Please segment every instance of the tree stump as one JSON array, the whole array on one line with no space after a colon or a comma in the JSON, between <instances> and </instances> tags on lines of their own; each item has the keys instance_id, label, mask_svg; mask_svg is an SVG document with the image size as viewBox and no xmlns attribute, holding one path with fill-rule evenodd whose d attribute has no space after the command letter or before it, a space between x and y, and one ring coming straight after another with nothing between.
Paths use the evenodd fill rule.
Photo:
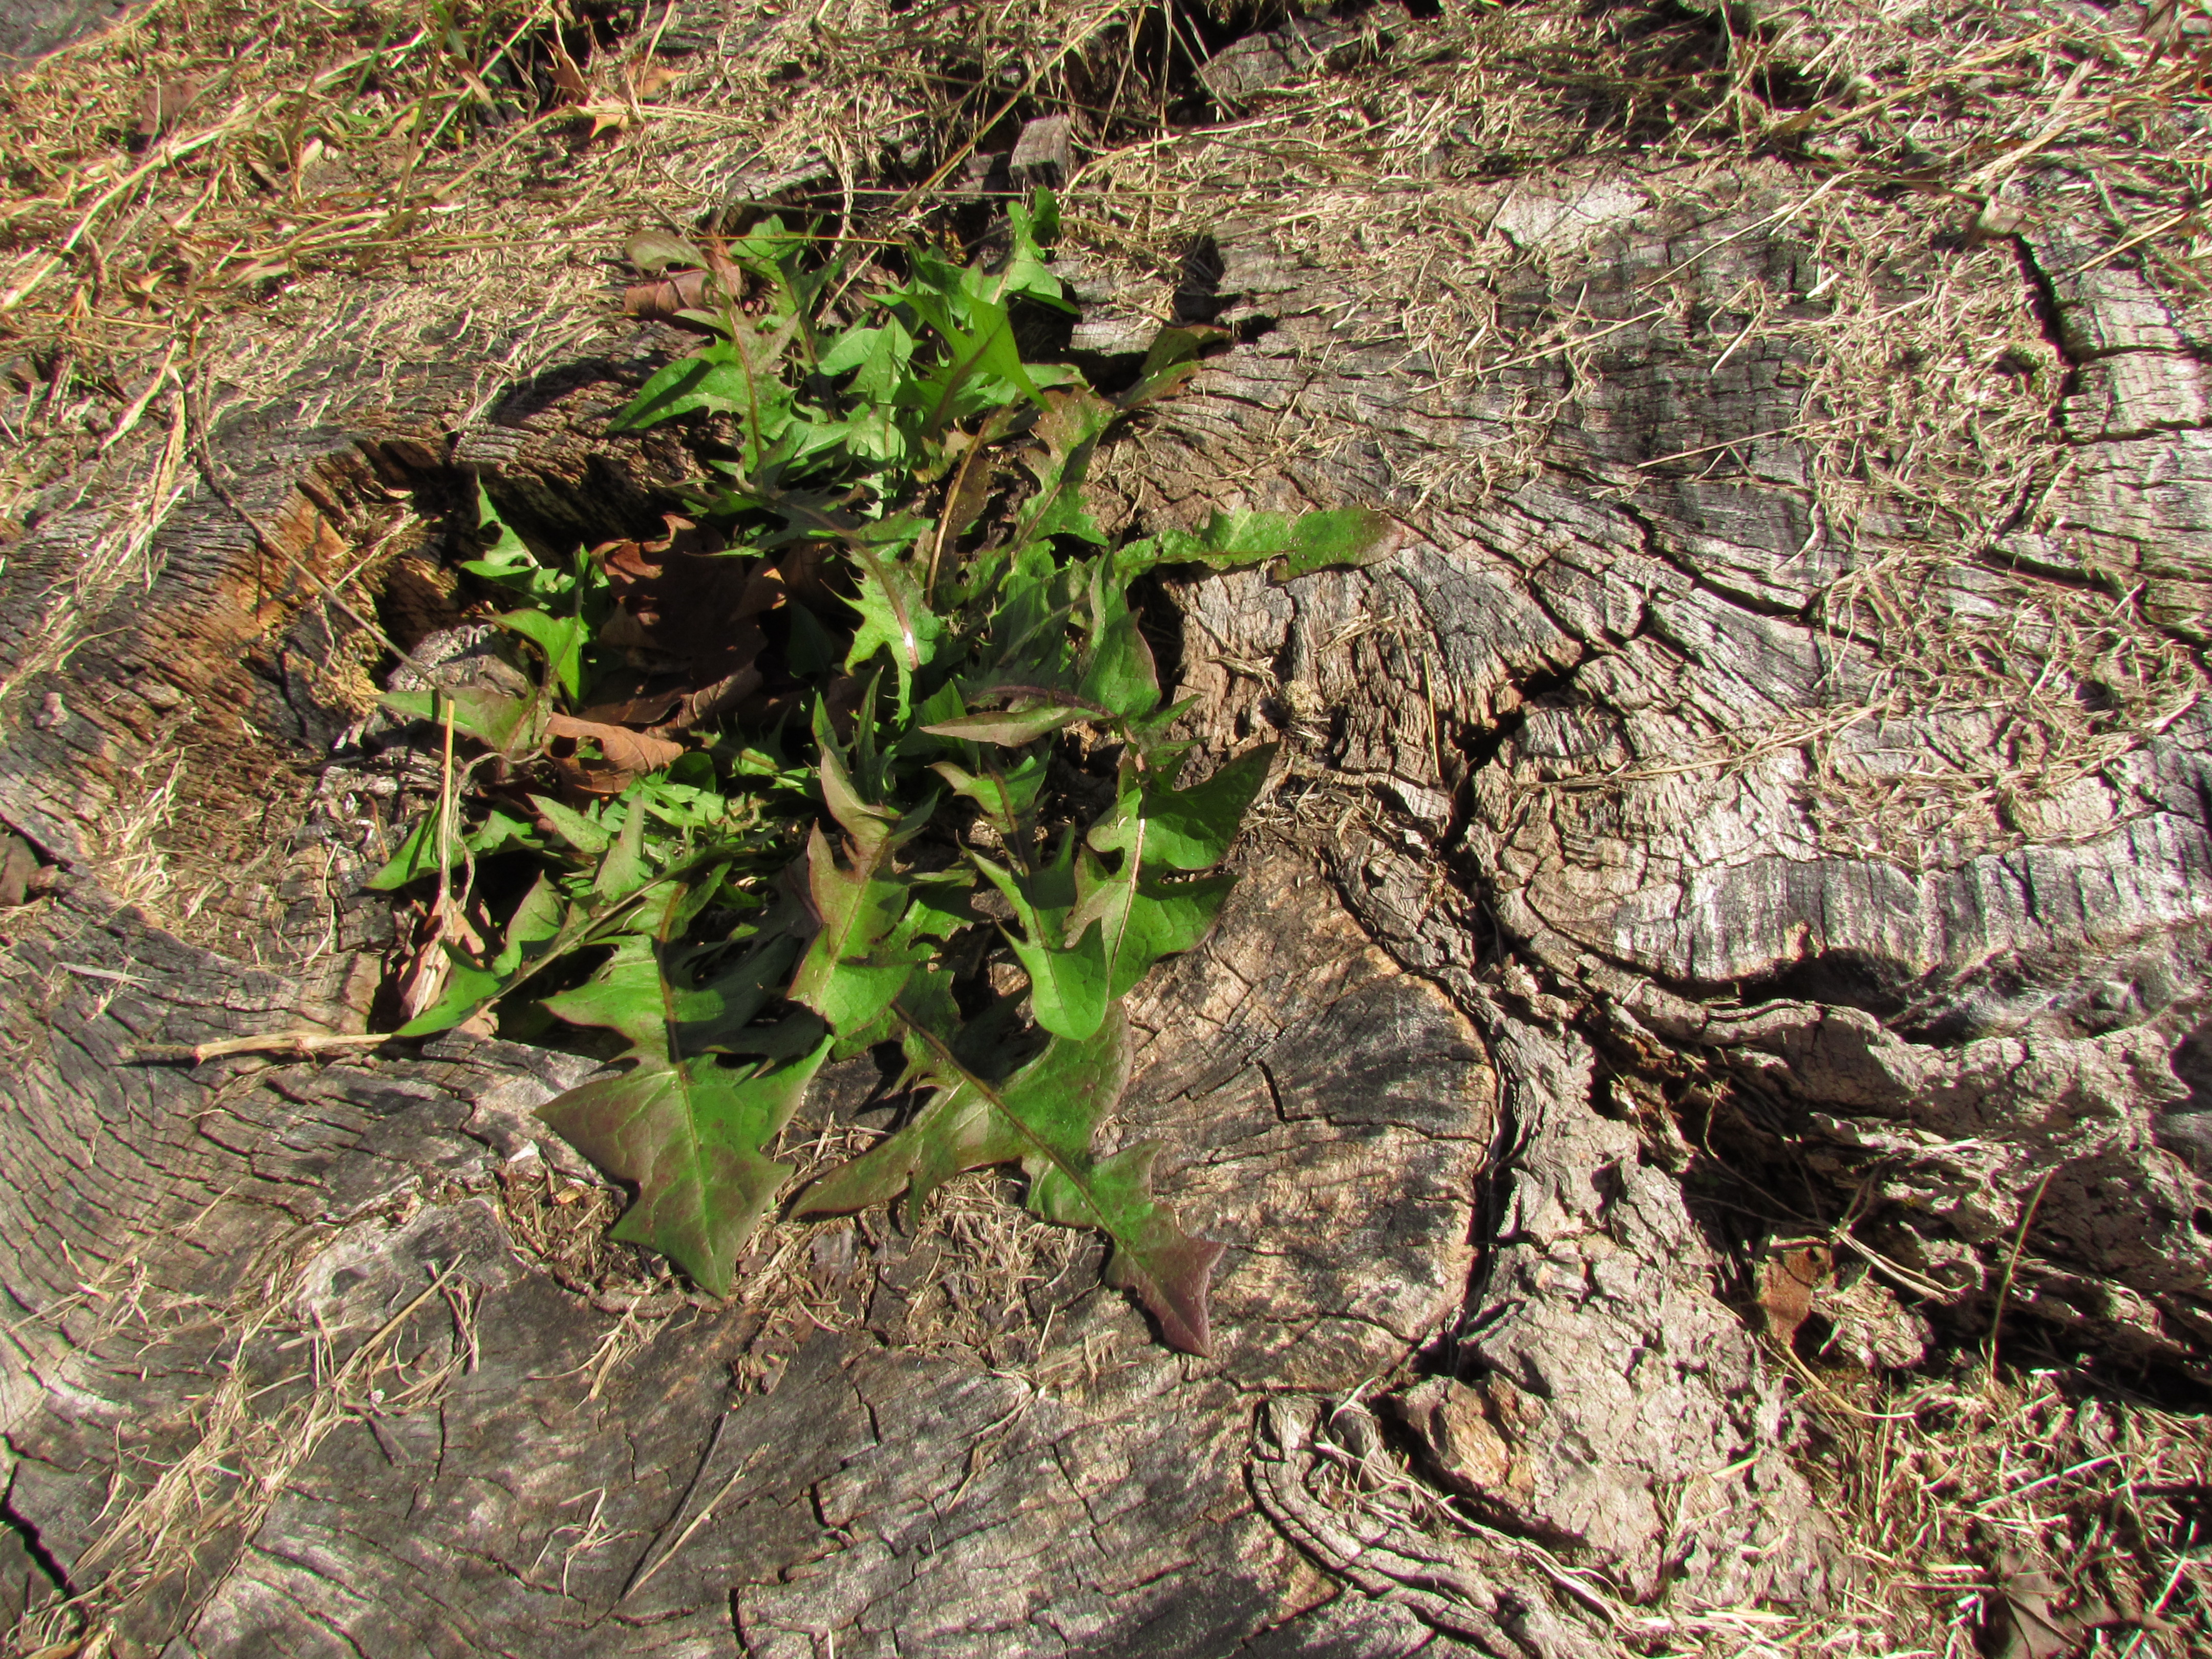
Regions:
<instances>
[{"instance_id":1,"label":"tree stump","mask_svg":"<svg viewBox=\"0 0 2212 1659\"><path fill-rule=\"evenodd\" d=\"M2015 244L1890 240L1876 259L1754 167L1667 197L1632 175L1462 185L1365 204L1361 238L1221 222L1200 302L1234 343L1097 467L1100 511L1145 528L1239 506L1381 505L1406 531L1381 563L1273 586L1260 574L1163 582L1150 601L1208 758L1277 732L1287 760L1238 857L1243 880L1213 939L1143 987L1132 1013L1146 1036L1117 1133L1168 1141L1160 1187L1194 1231L1224 1242L1210 1361L1167 1352L1079 1237L1030 1224L975 1176L916 1221L781 1226L752 1267L762 1292L714 1304L594 1242L614 1202L529 1116L588 1062L463 1036L338 1057L128 1065L143 1046L368 1022L392 931L361 887L396 786L352 760L318 771L363 707L362 623L330 596L364 556L386 573L478 483L548 536L634 533L701 465L677 431L610 441L604 425L674 337L615 331L468 422L456 364L401 374L374 407L306 386L295 405L230 412L176 513L144 533L95 503L54 507L9 552L0 811L47 866L0 921L9 1041L0 1221L8 1607L84 1595L123 1653L1407 1655L1428 1648L1547 1657L1612 1652L1617 1622L1755 1601L1817 1608L1849 1571L1790 1456L1791 1420L1771 1353L1809 1316L1887 1352L2007 1328L2112 1367L2207 1368L2205 937L2212 891L2199 670L2212 527L2200 362L2212 324L2171 308L2056 201ZM2033 321L2040 283L2054 327L1962 386L2033 401L2037 373L2066 374L2063 440L2030 447L1979 527L1823 468L1880 396L1856 317L1933 295ZM854 1061L817 1084L798 1140L881 1128L875 1069ZM1778 1284L1808 1238L1870 1271ZM1379 1450L1388 1441L1461 1506L1449 1523ZM1431 275L1475 282L1479 318L1437 312ZM157 852L186 878L133 903L133 872ZM182 804L150 848L149 792Z\"/></svg>"}]
</instances>

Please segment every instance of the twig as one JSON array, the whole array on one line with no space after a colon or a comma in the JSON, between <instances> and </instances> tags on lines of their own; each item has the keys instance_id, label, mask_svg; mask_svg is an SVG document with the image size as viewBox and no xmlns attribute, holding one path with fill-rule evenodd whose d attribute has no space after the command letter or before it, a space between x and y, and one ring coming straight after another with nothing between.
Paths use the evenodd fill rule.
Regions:
<instances>
[{"instance_id":1,"label":"twig","mask_svg":"<svg viewBox=\"0 0 2212 1659\"><path fill-rule=\"evenodd\" d=\"M763 1447L734 1470L707 1503L655 1560L639 1572L626 1587L615 1604L619 1607L643 1589L686 1545L691 1538L714 1516L719 1505L753 1468L767 1449ZM719 1443L720 1425L714 1443ZM714 1446L708 1447L710 1458Z\"/></svg>"},{"instance_id":2,"label":"twig","mask_svg":"<svg viewBox=\"0 0 2212 1659\"><path fill-rule=\"evenodd\" d=\"M120 1063L133 1065L201 1064L214 1059L245 1054L283 1053L306 1057L322 1052L373 1047L395 1040L397 1033L340 1034L302 1029L210 1041L204 1043L143 1045L123 1050Z\"/></svg>"}]
</instances>

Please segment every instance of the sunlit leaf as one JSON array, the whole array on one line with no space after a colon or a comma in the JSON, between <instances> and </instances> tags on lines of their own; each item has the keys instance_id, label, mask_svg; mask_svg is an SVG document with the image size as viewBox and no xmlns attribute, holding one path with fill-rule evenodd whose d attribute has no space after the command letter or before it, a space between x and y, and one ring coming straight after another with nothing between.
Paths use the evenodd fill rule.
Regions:
<instances>
[{"instance_id":1,"label":"sunlit leaf","mask_svg":"<svg viewBox=\"0 0 2212 1659\"><path fill-rule=\"evenodd\" d=\"M1292 515L1268 511L1215 513L1203 532L1170 532L1118 549L1115 559L1115 575L1125 580L1163 563L1195 563L1225 571L1282 559L1281 577L1286 580L1331 567L1357 568L1386 556L1403 543L1406 530L1390 515L1367 508L1340 508Z\"/></svg>"},{"instance_id":2,"label":"sunlit leaf","mask_svg":"<svg viewBox=\"0 0 2212 1659\"><path fill-rule=\"evenodd\" d=\"M975 775L950 762L937 763L931 769L947 782L956 795L973 801L1003 836L1012 836L1019 821L1031 811L1045 781L1048 764L1042 754L1027 755L1005 772L988 770Z\"/></svg>"},{"instance_id":3,"label":"sunlit leaf","mask_svg":"<svg viewBox=\"0 0 2212 1659\"><path fill-rule=\"evenodd\" d=\"M1078 689L1081 696L1127 719L1150 714L1160 699L1155 657L1129 605L1124 585L1109 580L1103 562L1094 574L1092 592L1093 640Z\"/></svg>"},{"instance_id":4,"label":"sunlit leaf","mask_svg":"<svg viewBox=\"0 0 2212 1659\"><path fill-rule=\"evenodd\" d=\"M543 742L548 711L544 696L535 691L516 694L483 687L463 687L447 690L409 690L386 693L380 700L394 712L408 719L441 721L450 710L455 731L513 757L535 750Z\"/></svg>"},{"instance_id":5,"label":"sunlit leaf","mask_svg":"<svg viewBox=\"0 0 2212 1659\"><path fill-rule=\"evenodd\" d=\"M1158 961L1197 945L1211 928L1236 879L1232 875L1175 877L1143 872L1141 846L1125 854L1121 869L1109 874L1102 863L1086 853L1079 867L1079 900L1067 921L1071 928L1095 926L1100 929L1109 981L1108 995L1116 999L1127 995Z\"/></svg>"},{"instance_id":6,"label":"sunlit leaf","mask_svg":"<svg viewBox=\"0 0 2212 1659\"><path fill-rule=\"evenodd\" d=\"M1379 514L1218 514L1206 527L1114 549L1085 501L1092 456L1117 419L1180 386L1218 330L1163 329L1130 391L1109 401L1065 366L1023 362L1014 325L1022 307L1065 303L1050 256L1058 209L1046 192L1010 212L1005 261L963 266L927 246L905 251L903 287L870 295L864 256L767 218L708 245L651 230L629 238L633 309L704 329L700 347L652 374L612 424L624 431L699 414L708 485L658 537L610 541L563 562L522 538L480 491L471 574L511 594L499 624L545 668L526 674L501 656L476 688L393 694L392 708L483 744L450 773L474 798L432 807L374 879L388 889L441 871L489 947L445 941L440 994L406 1030L439 1031L500 1006L503 1034L537 1041L557 1022L617 1034L617 1069L552 1102L544 1118L634 1195L615 1236L665 1253L708 1291L727 1292L750 1236L790 1173L772 1149L820 1065L897 1042L924 1105L897 1133L808 1191L807 1209L849 1208L908 1191L916 1203L957 1170L1018 1161L1038 1215L1110 1236L1109 1282L1134 1290L1175 1346L1205 1351L1208 1279L1223 1247L1185 1234L1151 1189L1157 1145L1094 1147L1130 1072L1125 998L1155 963L1202 941L1233 884L1218 866L1270 769L1273 748L1251 750L1185 788L1155 657L1127 592L1132 577L1170 561L1225 570L1265 562L1276 579L1382 556L1402 532ZM1104 811L1084 774L1097 752L1055 734L1081 725L1122 753ZM503 930L480 921L483 902L524 891ZM572 106L598 97L573 65Z\"/></svg>"},{"instance_id":7,"label":"sunlit leaf","mask_svg":"<svg viewBox=\"0 0 2212 1659\"><path fill-rule=\"evenodd\" d=\"M711 1295L729 1294L737 1259L792 1167L767 1158L763 1150L787 1123L830 1048L826 1040L799 1059L750 1075L709 1055L669 1061L646 1058L621 1076L584 1085L539 1109L538 1116L604 1172L636 1190L611 1237L664 1253Z\"/></svg>"},{"instance_id":8,"label":"sunlit leaf","mask_svg":"<svg viewBox=\"0 0 2212 1659\"><path fill-rule=\"evenodd\" d=\"M1116 805L1089 831L1088 844L1098 853L1137 853L1146 867L1194 872L1210 868L1225 856L1247 809L1264 783L1279 744L1261 744L1231 761L1202 784L1180 790L1141 779L1133 765L1125 765Z\"/></svg>"},{"instance_id":9,"label":"sunlit leaf","mask_svg":"<svg viewBox=\"0 0 2212 1659\"><path fill-rule=\"evenodd\" d=\"M919 728L939 737L1005 746L1019 746L1091 715L1091 709L1050 704L1024 710L981 711Z\"/></svg>"},{"instance_id":10,"label":"sunlit leaf","mask_svg":"<svg viewBox=\"0 0 2212 1659\"><path fill-rule=\"evenodd\" d=\"M625 255L631 264L645 273L656 275L670 265L705 266L707 257L697 246L679 236L662 231L647 229L634 234L625 244Z\"/></svg>"},{"instance_id":11,"label":"sunlit leaf","mask_svg":"<svg viewBox=\"0 0 2212 1659\"><path fill-rule=\"evenodd\" d=\"M960 1064L943 1040L910 1025L907 1041L908 1063L939 1091L911 1123L853 1162L816 1182L799 1196L799 1214L852 1212L908 1191L915 1204L960 1171L1019 1159L1030 1179L1030 1206L1050 1221L1102 1228L1115 1244L1112 1280L1133 1291L1155 1316L1170 1346L1198 1354L1209 1352L1207 1283L1224 1246L1186 1235L1149 1184L1158 1143L1141 1144L1097 1160L1090 1151L1097 1124L1117 1103L1130 1073L1130 1041L1127 1020L1116 1006L1086 1041L1054 1038L1037 1058L995 1085Z\"/></svg>"},{"instance_id":12,"label":"sunlit leaf","mask_svg":"<svg viewBox=\"0 0 2212 1659\"><path fill-rule=\"evenodd\" d=\"M392 857L363 884L369 890L394 890L425 876L435 874L455 861L450 848L441 860L440 828L443 816L441 809L434 808L416 823Z\"/></svg>"},{"instance_id":13,"label":"sunlit leaf","mask_svg":"<svg viewBox=\"0 0 2212 1659\"><path fill-rule=\"evenodd\" d=\"M842 866L817 824L808 843L808 889L822 925L791 983L789 999L815 1010L841 1035L865 1027L877 1018L899 992L924 954L893 937L910 897L908 884L888 871L888 851L881 844L851 869Z\"/></svg>"}]
</instances>

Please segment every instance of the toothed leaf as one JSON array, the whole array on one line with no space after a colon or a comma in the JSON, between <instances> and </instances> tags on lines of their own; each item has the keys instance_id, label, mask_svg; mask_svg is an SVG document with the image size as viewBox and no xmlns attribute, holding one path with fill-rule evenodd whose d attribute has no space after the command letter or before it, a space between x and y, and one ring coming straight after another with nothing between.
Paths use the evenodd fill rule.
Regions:
<instances>
[{"instance_id":1,"label":"toothed leaf","mask_svg":"<svg viewBox=\"0 0 2212 1659\"><path fill-rule=\"evenodd\" d=\"M1220 861L1232 843L1244 813L1264 782L1279 745L1267 743L1230 761L1203 783L1180 791L1159 783L1137 781L1133 768L1126 766L1117 804L1089 833L1089 845L1100 853L1137 851L1148 866L1185 871L1204 870Z\"/></svg>"},{"instance_id":2,"label":"toothed leaf","mask_svg":"<svg viewBox=\"0 0 2212 1659\"><path fill-rule=\"evenodd\" d=\"M1206 1285L1224 1247L1186 1234L1149 1186L1156 1143L1094 1160L1090 1148L1097 1124L1116 1104L1130 1075L1130 1041L1126 1016L1115 1006L1092 1036L1080 1042L1056 1036L1037 1057L999 1083L988 1082L961 1065L941 1038L910 1028L906 1043L910 1064L939 1091L911 1123L853 1162L816 1182L799 1197L799 1214L850 1212L909 1191L915 1204L961 1170L1019 1159L1030 1178L1030 1206L1048 1221L1103 1228L1115 1243L1115 1281L1133 1291L1158 1320L1169 1345L1199 1355L1210 1352Z\"/></svg>"},{"instance_id":3,"label":"toothed leaf","mask_svg":"<svg viewBox=\"0 0 2212 1659\"><path fill-rule=\"evenodd\" d=\"M809 890L822 924L790 986L789 998L817 1012L842 1036L870 1025L892 1001L925 954L896 935L910 897L908 884L887 872L888 856L881 844L851 869L842 867L817 824L808 847Z\"/></svg>"},{"instance_id":4,"label":"toothed leaf","mask_svg":"<svg viewBox=\"0 0 2212 1659\"><path fill-rule=\"evenodd\" d=\"M711 1295L725 1296L732 1290L735 1261L792 1166L769 1159L762 1151L787 1123L830 1045L824 1039L809 1054L752 1076L725 1066L714 1056L645 1060L619 1077L584 1085L539 1109L538 1116L610 1177L636 1189L611 1237L665 1254Z\"/></svg>"}]
</instances>

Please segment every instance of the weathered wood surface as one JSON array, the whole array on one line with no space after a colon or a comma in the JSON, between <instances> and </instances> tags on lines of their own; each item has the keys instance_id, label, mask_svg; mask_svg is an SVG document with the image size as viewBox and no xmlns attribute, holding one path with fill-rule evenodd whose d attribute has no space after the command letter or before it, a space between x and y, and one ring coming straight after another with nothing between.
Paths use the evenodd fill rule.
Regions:
<instances>
[{"instance_id":1,"label":"weathered wood surface","mask_svg":"<svg viewBox=\"0 0 2212 1659\"><path fill-rule=\"evenodd\" d=\"M595 1312L514 1249L490 1200L532 1158L526 1111L589 1068L568 1058L459 1041L418 1061L261 1066L195 1079L114 1064L118 1046L282 1017L289 985L167 944L87 893L54 902L14 939L18 983L58 981L58 996L18 999L21 1110L46 1136L21 1147L9 1224L41 1241L13 1264L9 1514L85 1587L131 1561L151 1474L206 1440L217 1380L252 1393L252 1416L280 1430L231 1437L198 1496L269 1504L259 1524L169 1563L196 1583L146 1587L123 1631L132 1648L182 1653L550 1650L681 1654L729 1650L732 1602L754 1651L806 1651L810 1628L964 1641L1204 1650L1297 1614L1329 1590L1255 1509L1242 1479L1255 1400L1284 1386L1341 1394L1431 1338L1455 1313L1470 1261L1469 1206L1491 1131L1492 1078L1471 1030L1441 995L1375 951L1319 878L1291 854L1260 865L1213 943L1149 990L1134 1015L1148 1029L1126 1132L1173 1134L1184 1161L1166 1190L1243 1245L1218 1278L1217 1361L1190 1362L1161 1350L1131 1304L1097 1288L1095 1249L1026 1298L974 1311L1011 1334L990 1352L926 1341L955 1272L985 1293L990 1265L882 1231L822 1290L819 1315L768 1328L743 1305L655 1321L645 1349L598 1374L619 1316ZM774 1392L737 1385L731 1368L769 1352ZM623 1595L709 1504L716 1518ZM362 1340L438 1285L379 1347ZM225 992L214 1019L190 988Z\"/></svg>"},{"instance_id":2,"label":"weathered wood surface","mask_svg":"<svg viewBox=\"0 0 2212 1659\"><path fill-rule=\"evenodd\" d=\"M6 917L10 1109L0 1277L20 1314L5 1327L6 1514L19 1543L9 1574L105 1585L123 1652L1399 1654L1447 1645L1540 1656L1607 1650L1559 1567L1596 1571L1653 1615L1760 1598L1816 1606L1841 1566L1790 1455L1784 1397L1755 1336L1750 1275L1767 1243L1842 1220L1860 1195L1856 1235L1887 1273L1868 1296L1863 1324L1911 1331L1879 1283L1917 1287L1917 1316L1984 1325L2039 1192L2014 1293L2095 1355L2201 1369L2211 1194L2185 1152L2212 1090L2203 1039L2204 717L2192 703L2085 776L2079 787L1911 854L1869 852L1833 787L1899 751L1947 754L1967 714L1882 702L1880 718L1846 722L1923 641L1835 625L1817 601L1838 580L1926 540L1917 527L1864 520L1853 538L1822 535L1799 391L1818 350L1729 310L1755 282L1817 318L1813 261L1758 179L1656 205L1619 185L1556 182L1555 213L1492 198L1551 263L1503 283L1506 334L1537 337L1573 296L1590 338L1468 383L1410 345L1357 261L1306 256L1293 236L1225 222L1218 234L1223 319L1242 342L1100 468L1101 499L1153 524L1231 504L1382 502L1408 538L1374 568L1169 584L1185 690L1203 698L1200 732L1217 750L1279 729L1291 770L1245 855L1245 880L1206 950L1175 965L1140 1000L1149 1037L1121 1131L1162 1135L1180 1164L1163 1182L1187 1219L1229 1243L1212 1363L1170 1356L1097 1284L1095 1252L1052 1261L972 1233L816 1231L811 1312L690 1306L665 1286L649 1318L597 1304L517 1218L517 1196L558 1153L532 1148L527 1108L561 1086L560 1058L455 1041L419 1058L228 1064L189 1075L113 1062L124 1045L316 1024L357 1025L373 915L343 891L359 843L318 843L316 905L241 900L238 933L258 926L265 966L189 945L82 881ZM597 427L659 343L617 336L475 424L434 373L379 412L319 402L313 420L231 425L219 450L228 500L204 487L156 537L153 598L95 584L67 621L76 652L18 653L0 763L7 819L53 858L94 867L91 834L164 739L164 715L217 723L180 787L205 791L234 755L305 754L344 715L307 665L326 660L338 624L299 566L326 580L381 532L386 493L471 469L543 528L586 535L647 513L696 464L680 443L599 443ZM2075 279L2062 200L2025 254L2078 362L2040 505L1973 557L1942 560L1920 591L1929 617L1980 615L2062 590L2137 588L2166 629L2197 632L2212 510L2197 462L2198 323L2155 303L2119 261ZM9 551L15 592L51 581L104 526L57 514ZM1468 1523L1440 1529L1370 1462L1380 1436L1398 1434ZM817 1125L865 1115L872 1079L851 1073L821 1091ZM346 813L372 810L367 783L340 780Z\"/></svg>"},{"instance_id":3,"label":"weathered wood surface","mask_svg":"<svg viewBox=\"0 0 2212 1659\"><path fill-rule=\"evenodd\" d=\"M2166 309L2136 275L2111 264L2072 277L2099 252L2054 196L2021 253L2053 282L2061 345L2081 367L2038 514L1979 560L1947 560L1898 632L1851 631L1815 610L1823 588L1911 544L1825 537L1786 432L1807 423L1802 348L1754 336L1715 374L1732 334L1722 300L1753 281L1800 293L1813 277L1806 248L1754 232L1772 205L1754 192L1735 205L1648 212L1597 247L1577 296L1601 343L1589 380L1532 368L1444 417L1454 447L1509 443L1516 396L1570 398L1532 477L1481 508L1421 507L1398 564L1263 596L1255 578L1200 586L1182 596L1224 664L1273 664L1283 704L1335 722L1317 757L1338 775L1369 778L1395 811L1339 856L1340 882L1376 936L1492 1017L1510 1099L1527 1014L1553 1051L1616 1074L1593 1102L1645 1129L1644 1165L1693 1161L1653 1102L1687 1084L1716 1095L1690 1108L1747 1162L1806 1146L1835 1207L1796 1219L1817 1231L1863 1176L1876 1200L1861 1233L1935 1300L1982 1320L2032 1194L2043 1193L2014 1295L2103 1352L2204 1370L2212 1211L2183 1157L2204 1101L2173 1074L2203 1048L2203 934L2212 890L2203 780L2207 726L2191 669L2173 707L2062 794L1990 823L1984 851L1958 857L1899 836L1901 857L1854 856L1814 773L1816 728L1845 726L1827 768L1876 778L1898 753L1940 765L1972 709L1859 710L1953 617L2022 615L2061 588L2045 572L2094 583L2185 640L2201 636L2197 593L2212 551L2191 318ZM1351 273L1303 270L1261 239L1224 240L1224 287L1273 328L1202 379L1133 472L1131 494L1149 510L1267 450L1273 411L1358 431L1354 443L1253 488L1255 501L1411 496L1397 480L1440 436L1436 406L1386 325L1371 347L1324 323ZM2011 645L2068 696L2092 697L2097 670L2021 626ZM1632 321L1669 272L1711 306L1710 332L1686 339L1672 318ZM1484 971L1485 933L1470 890L1537 974ZM1224 666L1194 686L1256 707L1268 688ZM1477 1345L1488 1363L1514 1370L1496 1326ZM1965 801L1955 816L1961 840L1987 805Z\"/></svg>"}]
</instances>

